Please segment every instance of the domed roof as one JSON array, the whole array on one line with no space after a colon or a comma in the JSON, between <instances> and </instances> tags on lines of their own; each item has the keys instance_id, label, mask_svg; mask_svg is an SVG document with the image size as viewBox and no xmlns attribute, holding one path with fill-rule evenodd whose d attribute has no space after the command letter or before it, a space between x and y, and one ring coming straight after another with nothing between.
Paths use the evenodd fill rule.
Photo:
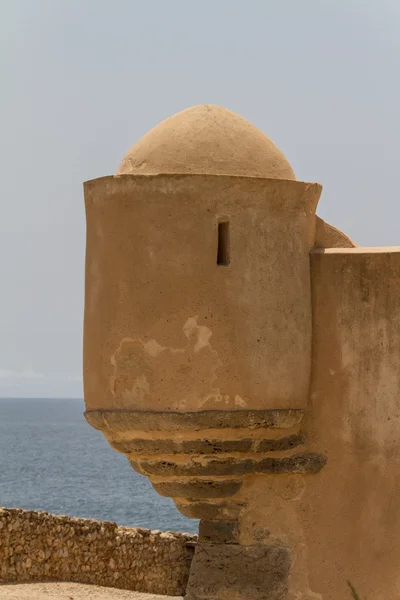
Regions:
<instances>
[{"instance_id":1,"label":"domed roof","mask_svg":"<svg viewBox=\"0 0 400 600\"><path fill-rule=\"evenodd\" d=\"M208 174L249 176L292 180L296 179L293 170L285 157L268 137L248 121L230 110L214 105L199 105L185 110L170 117L145 134L128 152L122 161L117 174Z\"/></svg>"}]
</instances>

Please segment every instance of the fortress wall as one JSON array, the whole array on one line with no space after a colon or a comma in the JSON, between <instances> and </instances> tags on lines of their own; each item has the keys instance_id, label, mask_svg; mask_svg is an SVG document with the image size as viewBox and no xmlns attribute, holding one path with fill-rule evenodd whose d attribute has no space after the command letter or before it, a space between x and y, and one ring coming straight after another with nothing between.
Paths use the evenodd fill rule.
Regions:
<instances>
[{"instance_id":1,"label":"fortress wall","mask_svg":"<svg viewBox=\"0 0 400 600\"><path fill-rule=\"evenodd\" d=\"M119 527L115 523L55 515L42 512L0 508L0 583L46 581L67 581L101 585L150 593L181 596L185 590L196 536L182 533L162 532L136 528Z\"/></svg>"},{"instance_id":2,"label":"fortress wall","mask_svg":"<svg viewBox=\"0 0 400 600\"><path fill-rule=\"evenodd\" d=\"M335 600L348 594L346 580L350 579L362 598L378 600L392 600L400 598L400 550L398 542L400 531L398 500L400 493L400 471L399 448L400 414L399 392L400 386L400 248L378 248L329 249L311 254L313 301L313 364L308 415L303 422L311 449L327 456L327 464L318 476L308 480L298 510L307 545L309 585L313 593L320 593L325 600Z\"/></svg>"}]
</instances>

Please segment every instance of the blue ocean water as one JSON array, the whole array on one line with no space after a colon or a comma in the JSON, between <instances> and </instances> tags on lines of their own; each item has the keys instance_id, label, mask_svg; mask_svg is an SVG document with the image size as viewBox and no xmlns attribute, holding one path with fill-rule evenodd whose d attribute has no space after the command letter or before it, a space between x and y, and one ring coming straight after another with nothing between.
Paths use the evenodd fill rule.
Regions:
<instances>
[{"instance_id":1,"label":"blue ocean water","mask_svg":"<svg viewBox=\"0 0 400 600\"><path fill-rule=\"evenodd\" d=\"M48 511L52 513L114 521L119 525L176 531L197 532L198 522L180 515L171 499L160 497L146 478L133 471L125 456L112 450L101 433L90 427L83 417L84 407L83 401L74 399L0 399L0 506Z\"/></svg>"}]
</instances>

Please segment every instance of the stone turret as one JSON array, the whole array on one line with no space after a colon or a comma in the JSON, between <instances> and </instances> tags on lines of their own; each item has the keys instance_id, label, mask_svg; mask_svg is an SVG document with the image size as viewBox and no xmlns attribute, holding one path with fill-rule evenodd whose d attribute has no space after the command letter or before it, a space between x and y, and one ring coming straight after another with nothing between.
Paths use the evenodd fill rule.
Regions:
<instances>
[{"instance_id":1,"label":"stone turret","mask_svg":"<svg viewBox=\"0 0 400 600\"><path fill-rule=\"evenodd\" d=\"M309 550L316 551L319 543L311 522L323 505L318 481L328 472L327 486L334 490L337 474L329 472L330 451L337 452L337 436L343 436L343 425L332 424L338 431L321 433L332 417L321 415L321 406L313 407L322 387L327 389L330 378L340 381L341 368L329 361L319 338L321 330L339 362L347 359L331 318L344 311L338 291L346 275L341 266L345 256L364 256L347 236L316 217L316 210L321 191L320 184L297 181L289 163L273 142L246 120L225 109L204 104L173 116L150 131L125 155L117 174L85 183L87 230L84 368L86 418L92 426L101 429L113 448L126 454L133 468L148 477L158 494L172 497L183 515L200 519L200 535L188 586L187 600L326 598L312 592L343 589L327 583L309 585ZM339 403L332 388L319 402ZM336 249L338 264L333 268L326 245ZM327 315L321 300L328 292L332 311ZM397 250L392 259L400 271ZM318 286L323 279L328 287L322 291ZM363 285L372 286L366 274ZM330 277L335 280L335 290L331 290ZM357 345L354 357L363 353Z\"/></svg>"}]
</instances>

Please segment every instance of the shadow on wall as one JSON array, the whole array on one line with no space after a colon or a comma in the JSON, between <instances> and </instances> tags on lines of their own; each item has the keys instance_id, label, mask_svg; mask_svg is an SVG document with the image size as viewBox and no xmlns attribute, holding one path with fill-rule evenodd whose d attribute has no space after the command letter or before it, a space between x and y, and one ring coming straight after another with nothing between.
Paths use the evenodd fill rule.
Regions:
<instances>
[{"instance_id":1,"label":"shadow on wall","mask_svg":"<svg viewBox=\"0 0 400 600\"><path fill-rule=\"evenodd\" d=\"M347 582L351 592L353 600L361 600L361 599L354 587L349 580L348 582Z\"/></svg>"}]
</instances>

